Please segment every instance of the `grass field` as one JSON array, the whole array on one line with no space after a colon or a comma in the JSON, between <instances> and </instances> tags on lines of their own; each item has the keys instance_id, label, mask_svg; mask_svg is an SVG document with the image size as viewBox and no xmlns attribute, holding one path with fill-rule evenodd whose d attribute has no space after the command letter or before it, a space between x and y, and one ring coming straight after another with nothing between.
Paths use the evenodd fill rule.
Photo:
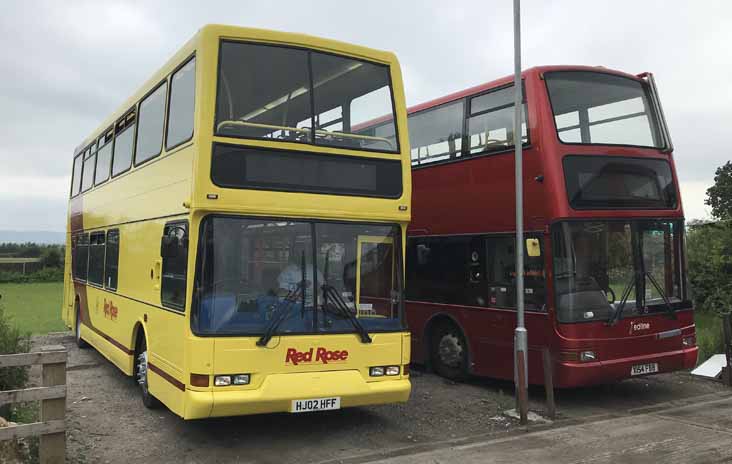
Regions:
<instances>
[{"instance_id":1,"label":"grass field","mask_svg":"<svg viewBox=\"0 0 732 464\"><path fill-rule=\"evenodd\" d=\"M17 324L21 330L37 334L43 334L54 331L60 331L65 329L61 318L61 311L63 292L63 282L52 282L49 283L0 284L0 293L2 297L0 303L5 309L6 314L12 317L13 323Z\"/></svg>"},{"instance_id":2,"label":"grass field","mask_svg":"<svg viewBox=\"0 0 732 464\"><path fill-rule=\"evenodd\" d=\"M697 344L699 348L699 353L698 362L700 363L708 359L711 355L724 352L724 348L722 332L721 319L716 313L704 312L696 311L695 317Z\"/></svg>"}]
</instances>

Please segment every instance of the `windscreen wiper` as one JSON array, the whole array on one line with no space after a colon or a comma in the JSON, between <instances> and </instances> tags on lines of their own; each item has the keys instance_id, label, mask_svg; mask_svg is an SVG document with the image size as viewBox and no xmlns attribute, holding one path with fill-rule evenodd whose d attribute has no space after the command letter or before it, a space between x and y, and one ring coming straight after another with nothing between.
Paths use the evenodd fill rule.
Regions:
<instances>
[{"instance_id":1,"label":"windscreen wiper","mask_svg":"<svg viewBox=\"0 0 732 464\"><path fill-rule=\"evenodd\" d=\"M637 272L636 274L632 275L630 280L623 291L619 305L615 311L611 316L608 321L608 325L613 326L618 322L621 317L626 304L631 292L637 276Z\"/></svg>"},{"instance_id":2,"label":"windscreen wiper","mask_svg":"<svg viewBox=\"0 0 732 464\"><path fill-rule=\"evenodd\" d=\"M366 330L361 324L357 317L351 312L343 298L333 286L328 283L328 271L329 255L330 249L326 254L325 268L324 283L321 288L322 288L324 301L323 305L324 313L327 307L329 299L333 301L332 307L335 308L337 313L348 318L351 323L359 334L362 343L371 343L372 339Z\"/></svg>"},{"instance_id":3,"label":"windscreen wiper","mask_svg":"<svg viewBox=\"0 0 732 464\"><path fill-rule=\"evenodd\" d=\"M669 299L656 280L649 271L643 272L649 279L659 293L665 304L667 308L667 312L670 317L675 319L676 317L675 311L672 306ZM644 303L645 306L645 300Z\"/></svg>"},{"instance_id":4,"label":"windscreen wiper","mask_svg":"<svg viewBox=\"0 0 732 464\"><path fill-rule=\"evenodd\" d=\"M301 295L301 317L304 317L306 298L306 278L305 255L303 250L301 260L301 280L294 289L290 290L283 300L278 306L274 316L271 322L266 328L264 333L256 343L259 346L265 346L270 341L276 330L289 316L291 307Z\"/></svg>"},{"instance_id":5,"label":"windscreen wiper","mask_svg":"<svg viewBox=\"0 0 732 464\"><path fill-rule=\"evenodd\" d=\"M276 330L287 318L294 303L297 301L298 293L302 293L302 283L298 283L295 289L291 290L278 305L273 318L270 323L266 328L264 333L256 343L259 346L266 346L273 336Z\"/></svg>"}]
</instances>

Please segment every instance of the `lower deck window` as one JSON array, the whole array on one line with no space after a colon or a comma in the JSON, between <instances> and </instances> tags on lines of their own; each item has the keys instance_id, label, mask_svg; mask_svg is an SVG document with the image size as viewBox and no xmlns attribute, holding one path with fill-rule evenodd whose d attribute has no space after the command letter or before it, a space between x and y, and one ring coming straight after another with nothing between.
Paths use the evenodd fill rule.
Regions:
<instances>
[{"instance_id":1,"label":"lower deck window","mask_svg":"<svg viewBox=\"0 0 732 464\"><path fill-rule=\"evenodd\" d=\"M470 306L516 308L515 236L511 235L483 236L412 237L408 240L407 299L419 301ZM529 235L526 240L525 257L525 306L531 310L545 310L544 261L540 237Z\"/></svg>"}]
</instances>

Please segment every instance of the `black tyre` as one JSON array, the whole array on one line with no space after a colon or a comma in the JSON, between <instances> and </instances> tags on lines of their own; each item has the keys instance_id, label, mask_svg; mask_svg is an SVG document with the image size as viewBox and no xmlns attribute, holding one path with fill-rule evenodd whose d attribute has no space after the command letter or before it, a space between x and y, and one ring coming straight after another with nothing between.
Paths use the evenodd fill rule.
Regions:
<instances>
[{"instance_id":1,"label":"black tyre","mask_svg":"<svg viewBox=\"0 0 732 464\"><path fill-rule=\"evenodd\" d=\"M142 401L145 406L150 409L154 409L160 406L160 401L149 392L148 383L148 356L144 334L142 334L135 353L135 362L134 377L137 383L140 388Z\"/></svg>"},{"instance_id":2,"label":"black tyre","mask_svg":"<svg viewBox=\"0 0 732 464\"><path fill-rule=\"evenodd\" d=\"M462 331L453 323L443 323L436 326L432 331L430 339L430 354L432 367L437 374L448 379L455 381L464 381L468 376L468 348Z\"/></svg>"},{"instance_id":3,"label":"black tyre","mask_svg":"<svg viewBox=\"0 0 732 464\"><path fill-rule=\"evenodd\" d=\"M76 344L79 348L88 348L88 343L81 338L80 327L81 327L80 306L78 299L75 305L75 319L74 332Z\"/></svg>"}]
</instances>

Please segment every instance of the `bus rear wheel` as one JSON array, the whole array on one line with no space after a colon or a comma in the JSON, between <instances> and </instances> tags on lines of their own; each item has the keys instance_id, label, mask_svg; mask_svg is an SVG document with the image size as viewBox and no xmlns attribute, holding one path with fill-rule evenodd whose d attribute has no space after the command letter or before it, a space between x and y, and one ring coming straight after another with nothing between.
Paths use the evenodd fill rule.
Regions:
<instances>
[{"instance_id":1,"label":"bus rear wheel","mask_svg":"<svg viewBox=\"0 0 732 464\"><path fill-rule=\"evenodd\" d=\"M155 409L160 406L160 402L149 392L148 375L148 370L149 366L148 359L148 355L144 333L141 333L140 340L137 345L137 348L135 352L135 362L134 377L140 389L142 401L146 408L151 409Z\"/></svg>"},{"instance_id":2,"label":"bus rear wheel","mask_svg":"<svg viewBox=\"0 0 732 464\"><path fill-rule=\"evenodd\" d=\"M435 327L430 338L431 363L434 370L438 375L454 381L464 381L468 376L468 350L464 335L460 329L453 323L442 323Z\"/></svg>"},{"instance_id":3,"label":"bus rear wheel","mask_svg":"<svg viewBox=\"0 0 732 464\"><path fill-rule=\"evenodd\" d=\"M74 332L76 345L80 348L84 348L88 347L88 343L81 338L81 326L80 309L80 305L78 299L75 304L75 321Z\"/></svg>"}]
</instances>

